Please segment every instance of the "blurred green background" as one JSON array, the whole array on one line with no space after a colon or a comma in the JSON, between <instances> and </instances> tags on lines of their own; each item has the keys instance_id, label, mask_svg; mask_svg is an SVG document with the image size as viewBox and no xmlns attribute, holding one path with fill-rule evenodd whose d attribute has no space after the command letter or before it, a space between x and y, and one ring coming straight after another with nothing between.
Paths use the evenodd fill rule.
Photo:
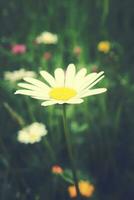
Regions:
<instances>
[{"instance_id":1,"label":"blurred green background","mask_svg":"<svg viewBox=\"0 0 134 200\"><path fill-rule=\"evenodd\" d=\"M108 88L108 93L95 96L86 99L83 104L68 106L68 121L72 139L74 151L74 155L78 168L84 176L92 180L95 186L95 194L90 198L97 200L128 200L134 198L134 140L133 129L134 119L133 115L134 107L134 87L133 83L134 63L134 0L65 0L61 1L51 0L47 1L39 0L20 1L14 0L0 0L0 24L1 28L0 33L0 200L25 200L29 199L34 200L60 200L69 199L67 191L68 183L63 180L59 177L55 177L51 172L51 168L54 164L58 164L65 168L70 168L63 135L62 119L60 106L54 106L46 108L40 106L40 102L24 96L15 96L14 93L18 84L5 80L4 75L6 71L12 71L21 69L32 70L38 73L42 68L51 72L57 67L66 68L69 63L75 63L77 68L86 67L89 72L105 70L106 77L100 85ZM27 125L35 121L41 122L45 124L48 130L48 135L39 143L28 145L22 144L17 141L17 132L21 129L19 121L23 119ZM46 45L42 44L38 45L35 42L36 37L45 31L49 31L58 35L58 43L55 45ZM22 54L13 54L11 47L15 44L22 44L26 45L26 52ZM110 45L110 50L106 53L100 51L97 47L100 41L108 41ZM56 161L52 159L46 141L48 141L55 153ZM46 52L51 54L51 58L47 59L44 55ZM80 48L80 53L74 50Z\"/></svg>"}]
</instances>

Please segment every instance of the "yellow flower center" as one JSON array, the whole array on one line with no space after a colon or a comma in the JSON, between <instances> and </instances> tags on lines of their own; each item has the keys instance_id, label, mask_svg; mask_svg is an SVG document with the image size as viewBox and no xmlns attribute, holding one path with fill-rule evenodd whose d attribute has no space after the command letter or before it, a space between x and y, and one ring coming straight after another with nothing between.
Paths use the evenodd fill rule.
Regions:
<instances>
[{"instance_id":1,"label":"yellow flower center","mask_svg":"<svg viewBox=\"0 0 134 200\"><path fill-rule=\"evenodd\" d=\"M64 100L62 101L67 100L68 100L76 95L77 93L74 89L66 87L56 87L58 88L53 88L50 92L49 94L51 98L58 100Z\"/></svg>"},{"instance_id":2,"label":"yellow flower center","mask_svg":"<svg viewBox=\"0 0 134 200\"><path fill-rule=\"evenodd\" d=\"M110 49L110 42L107 41L103 41L99 43L98 46L98 50L105 53L108 53Z\"/></svg>"}]
</instances>

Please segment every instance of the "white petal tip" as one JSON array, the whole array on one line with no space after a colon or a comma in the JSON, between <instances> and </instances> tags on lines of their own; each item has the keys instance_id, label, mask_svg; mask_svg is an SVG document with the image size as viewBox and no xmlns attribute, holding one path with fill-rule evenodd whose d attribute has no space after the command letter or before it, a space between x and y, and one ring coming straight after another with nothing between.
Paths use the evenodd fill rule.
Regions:
<instances>
[{"instance_id":1,"label":"white petal tip","mask_svg":"<svg viewBox=\"0 0 134 200\"><path fill-rule=\"evenodd\" d=\"M101 72L97 73L101 75L104 74L104 71L100 71Z\"/></svg>"},{"instance_id":2,"label":"white petal tip","mask_svg":"<svg viewBox=\"0 0 134 200\"><path fill-rule=\"evenodd\" d=\"M39 72L41 74L45 72L46 71L42 70Z\"/></svg>"},{"instance_id":3,"label":"white petal tip","mask_svg":"<svg viewBox=\"0 0 134 200\"><path fill-rule=\"evenodd\" d=\"M106 92L107 90L107 88L104 88L103 91Z\"/></svg>"},{"instance_id":4,"label":"white petal tip","mask_svg":"<svg viewBox=\"0 0 134 200\"><path fill-rule=\"evenodd\" d=\"M23 80L26 81L30 78L27 77L24 77Z\"/></svg>"},{"instance_id":5,"label":"white petal tip","mask_svg":"<svg viewBox=\"0 0 134 200\"><path fill-rule=\"evenodd\" d=\"M67 102L58 102L58 104L61 104L59 105L64 104Z\"/></svg>"},{"instance_id":6,"label":"white petal tip","mask_svg":"<svg viewBox=\"0 0 134 200\"><path fill-rule=\"evenodd\" d=\"M46 108L47 104L46 106L43 102L41 105L41 106L45 106Z\"/></svg>"},{"instance_id":7,"label":"white petal tip","mask_svg":"<svg viewBox=\"0 0 134 200\"><path fill-rule=\"evenodd\" d=\"M22 85L23 84L25 83L19 83L17 85L21 87Z\"/></svg>"},{"instance_id":8,"label":"white petal tip","mask_svg":"<svg viewBox=\"0 0 134 200\"><path fill-rule=\"evenodd\" d=\"M42 76L47 74L48 72L44 70L42 70L39 72Z\"/></svg>"},{"instance_id":9,"label":"white petal tip","mask_svg":"<svg viewBox=\"0 0 134 200\"><path fill-rule=\"evenodd\" d=\"M104 89L101 89L103 90L99 93L97 94L100 94L108 91L107 90L105 87Z\"/></svg>"},{"instance_id":10,"label":"white petal tip","mask_svg":"<svg viewBox=\"0 0 134 200\"><path fill-rule=\"evenodd\" d=\"M21 92L18 91L14 92L14 94L21 94L19 93Z\"/></svg>"},{"instance_id":11,"label":"white petal tip","mask_svg":"<svg viewBox=\"0 0 134 200\"><path fill-rule=\"evenodd\" d=\"M65 103L72 104L80 104L84 102L84 100L82 99L75 99L71 100Z\"/></svg>"},{"instance_id":12,"label":"white petal tip","mask_svg":"<svg viewBox=\"0 0 134 200\"><path fill-rule=\"evenodd\" d=\"M107 88L102 88L101 90L101 87L99 92L99 88L98 90L98 94L99 94L103 93L107 91ZM94 88L94 90L95 90L95 89ZM96 90L97 90L97 89L96 88Z\"/></svg>"},{"instance_id":13,"label":"white petal tip","mask_svg":"<svg viewBox=\"0 0 134 200\"><path fill-rule=\"evenodd\" d=\"M70 67L74 67L76 66L72 63L71 63L67 66Z\"/></svg>"},{"instance_id":14,"label":"white petal tip","mask_svg":"<svg viewBox=\"0 0 134 200\"><path fill-rule=\"evenodd\" d=\"M48 104L48 102L44 102L40 104L42 105L40 106L46 106L44 107L51 105L50 101Z\"/></svg>"}]
</instances>

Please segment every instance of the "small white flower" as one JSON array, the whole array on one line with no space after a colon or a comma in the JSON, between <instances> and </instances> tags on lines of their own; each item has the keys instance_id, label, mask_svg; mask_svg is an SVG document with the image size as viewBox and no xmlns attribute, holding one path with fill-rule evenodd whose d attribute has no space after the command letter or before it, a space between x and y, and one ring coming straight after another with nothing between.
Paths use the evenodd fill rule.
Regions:
<instances>
[{"instance_id":1,"label":"small white flower","mask_svg":"<svg viewBox=\"0 0 134 200\"><path fill-rule=\"evenodd\" d=\"M18 135L17 138L19 142L27 144L29 143L31 144L41 141L43 135L44 137L47 133L47 131L45 125L41 123L35 122L33 123L32 124L28 126L23 128L22 130L18 131Z\"/></svg>"},{"instance_id":2,"label":"small white flower","mask_svg":"<svg viewBox=\"0 0 134 200\"><path fill-rule=\"evenodd\" d=\"M64 70L60 68L57 68L54 73L54 77L51 75L46 71L41 71L40 73L41 75L45 80L48 84L33 78L24 78L24 80L28 83L19 83L18 85L24 89L17 90L15 93L16 94L30 95L32 98L39 99L45 101L40 105L44 106L47 106L55 104L65 104L63 103L72 104L78 104L83 102L83 98L89 96L99 94L104 92L108 89L104 88L91 89L93 86L97 84L100 80L104 78L104 73L103 71L98 73L94 72L95 73L87 74L86 68L83 68L76 73L75 65L71 64L67 67L67 69L64 73Z\"/></svg>"},{"instance_id":3,"label":"small white flower","mask_svg":"<svg viewBox=\"0 0 134 200\"><path fill-rule=\"evenodd\" d=\"M36 39L37 40L35 40L37 44L42 44L40 43L49 44L56 44L58 41L58 36L55 34L48 32L44 31L46 32L41 33Z\"/></svg>"},{"instance_id":4,"label":"small white flower","mask_svg":"<svg viewBox=\"0 0 134 200\"><path fill-rule=\"evenodd\" d=\"M4 79L12 82L16 82L24 78L25 77L34 77L35 78L36 77L36 73L32 71L26 71L26 70L22 68L23 69L12 71L6 71L4 74Z\"/></svg>"}]
</instances>

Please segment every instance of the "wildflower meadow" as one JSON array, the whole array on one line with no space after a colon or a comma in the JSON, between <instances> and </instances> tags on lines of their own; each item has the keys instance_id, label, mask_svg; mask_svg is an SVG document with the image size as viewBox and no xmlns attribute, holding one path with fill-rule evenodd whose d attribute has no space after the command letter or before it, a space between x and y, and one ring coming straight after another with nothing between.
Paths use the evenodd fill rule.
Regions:
<instances>
[{"instance_id":1,"label":"wildflower meadow","mask_svg":"<svg viewBox=\"0 0 134 200\"><path fill-rule=\"evenodd\" d=\"M0 35L0 200L84 200L88 199L95 200L134 200L134 138L133 129L134 119L133 115L134 107L134 86L133 82L134 72L133 22L134 18L134 2L130 0L90 0L82 0L44 1L31 1L21 0L6 1L0 0L0 6L1 10L0 15L1 28Z\"/></svg>"}]
</instances>

